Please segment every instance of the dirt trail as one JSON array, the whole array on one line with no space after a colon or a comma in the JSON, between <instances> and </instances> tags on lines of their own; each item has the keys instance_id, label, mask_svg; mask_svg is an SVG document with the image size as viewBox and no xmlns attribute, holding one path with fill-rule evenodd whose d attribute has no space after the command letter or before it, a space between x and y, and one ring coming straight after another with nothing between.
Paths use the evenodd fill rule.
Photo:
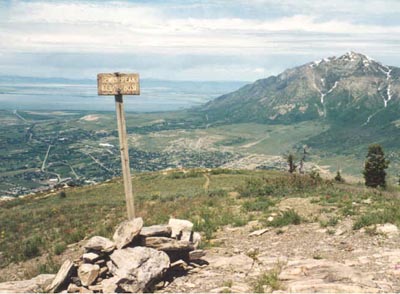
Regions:
<instances>
[{"instance_id":1,"label":"dirt trail","mask_svg":"<svg viewBox=\"0 0 400 294\"><path fill-rule=\"evenodd\" d=\"M210 183L210 178L208 174L204 173L203 176L204 176L206 180L203 186L204 190L207 191L208 191Z\"/></svg>"}]
</instances>

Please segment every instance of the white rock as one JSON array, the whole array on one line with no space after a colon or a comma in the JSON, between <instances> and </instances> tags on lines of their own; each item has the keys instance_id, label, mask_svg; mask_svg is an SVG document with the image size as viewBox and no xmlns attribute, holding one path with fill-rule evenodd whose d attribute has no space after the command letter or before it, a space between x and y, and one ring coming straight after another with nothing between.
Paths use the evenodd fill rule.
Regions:
<instances>
[{"instance_id":1,"label":"white rock","mask_svg":"<svg viewBox=\"0 0 400 294\"><path fill-rule=\"evenodd\" d=\"M87 262L92 263L96 261L100 256L98 254L91 252L87 253L84 253L82 257L84 262Z\"/></svg>"},{"instance_id":2,"label":"white rock","mask_svg":"<svg viewBox=\"0 0 400 294\"><path fill-rule=\"evenodd\" d=\"M270 231L270 228L264 228L266 229L262 229L254 231L249 234L250 238L252 236L260 236L269 231Z\"/></svg>"},{"instance_id":3,"label":"white rock","mask_svg":"<svg viewBox=\"0 0 400 294\"><path fill-rule=\"evenodd\" d=\"M81 265L78 269L78 276L83 286L88 286L92 285L95 280L97 279L100 269L99 265L95 264L96 265L86 263Z\"/></svg>"},{"instance_id":4,"label":"white rock","mask_svg":"<svg viewBox=\"0 0 400 294\"><path fill-rule=\"evenodd\" d=\"M253 263L253 259L243 254L239 254L231 257L205 257L205 260L209 262L209 267L214 268L216 268L226 270L235 270L235 272L242 273L247 273L252 267Z\"/></svg>"},{"instance_id":5,"label":"white rock","mask_svg":"<svg viewBox=\"0 0 400 294\"><path fill-rule=\"evenodd\" d=\"M374 293L380 290L377 288L371 287L372 283L370 277L366 277L363 273L358 272L356 268L353 268L341 263L327 260L316 260L307 259L303 260L297 260L289 262L282 270L279 275L279 279L284 281L288 292L302 292L313 293L318 292L325 293L329 292L334 293L349 293L356 292L360 293L369 292Z\"/></svg>"},{"instance_id":6,"label":"white rock","mask_svg":"<svg viewBox=\"0 0 400 294\"><path fill-rule=\"evenodd\" d=\"M96 284L98 285L92 285L88 287L90 289L88 290L97 291L101 291L103 288L101 284Z\"/></svg>"},{"instance_id":7,"label":"white rock","mask_svg":"<svg viewBox=\"0 0 400 294\"><path fill-rule=\"evenodd\" d=\"M190 241L192 238L193 232L189 231L183 231L181 234L180 238L179 239L183 241Z\"/></svg>"},{"instance_id":8,"label":"white rock","mask_svg":"<svg viewBox=\"0 0 400 294\"><path fill-rule=\"evenodd\" d=\"M85 249L89 250L93 250L105 252L109 253L115 249L115 243L110 240L107 238L99 236L95 236L89 239L89 240L84 247Z\"/></svg>"},{"instance_id":9,"label":"white rock","mask_svg":"<svg viewBox=\"0 0 400 294\"><path fill-rule=\"evenodd\" d=\"M45 290L50 284L54 279L55 275L51 274L43 274L29 280L15 281L0 283L0 293L27 293L40 292L44 292Z\"/></svg>"},{"instance_id":10,"label":"white rock","mask_svg":"<svg viewBox=\"0 0 400 294\"><path fill-rule=\"evenodd\" d=\"M103 289L103 293L114 293L116 292L118 287L117 283L119 282L120 278L116 277L111 277L113 278L106 279L101 282L102 287Z\"/></svg>"},{"instance_id":11,"label":"white rock","mask_svg":"<svg viewBox=\"0 0 400 294\"><path fill-rule=\"evenodd\" d=\"M344 230L339 228L339 230L338 228L334 234L335 236L339 236L344 234L347 232Z\"/></svg>"},{"instance_id":12,"label":"white rock","mask_svg":"<svg viewBox=\"0 0 400 294\"><path fill-rule=\"evenodd\" d=\"M273 216L269 216L267 219L268 222L272 222L274 219L274 217Z\"/></svg>"},{"instance_id":13,"label":"white rock","mask_svg":"<svg viewBox=\"0 0 400 294\"><path fill-rule=\"evenodd\" d=\"M205 256L205 251L203 250L196 250L189 252L189 260L198 260L204 256Z\"/></svg>"},{"instance_id":14,"label":"white rock","mask_svg":"<svg viewBox=\"0 0 400 294\"><path fill-rule=\"evenodd\" d=\"M194 249L194 247L192 243L188 241L177 240L175 239L164 237L146 237L144 244L147 247L153 248L158 250L167 251L190 251Z\"/></svg>"},{"instance_id":15,"label":"white rock","mask_svg":"<svg viewBox=\"0 0 400 294\"><path fill-rule=\"evenodd\" d=\"M378 225L376 229L377 233L384 234L390 237L398 234L398 227L395 225L388 223L387 223L383 225Z\"/></svg>"},{"instance_id":16,"label":"white rock","mask_svg":"<svg viewBox=\"0 0 400 294\"><path fill-rule=\"evenodd\" d=\"M167 225L152 225L154 226L144 227L142 228L140 232L140 235L148 237L153 236L170 237L171 235L171 227L170 227Z\"/></svg>"},{"instance_id":17,"label":"white rock","mask_svg":"<svg viewBox=\"0 0 400 294\"><path fill-rule=\"evenodd\" d=\"M184 261L180 259L180 260L174 262L170 264L171 269L172 268L175 267L179 267L185 269L187 268L188 264Z\"/></svg>"},{"instance_id":18,"label":"white rock","mask_svg":"<svg viewBox=\"0 0 400 294\"><path fill-rule=\"evenodd\" d=\"M122 222L117 228L113 236L117 248L120 249L131 243L134 238L139 234L143 226L143 222L142 218L135 218L135 219Z\"/></svg>"},{"instance_id":19,"label":"white rock","mask_svg":"<svg viewBox=\"0 0 400 294\"><path fill-rule=\"evenodd\" d=\"M197 232L193 232L192 238L192 242L194 246L195 250L196 249L201 245L201 238L202 240L201 234Z\"/></svg>"},{"instance_id":20,"label":"white rock","mask_svg":"<svg viewBox=\"0 0 400 294\"><path fill-rule=\"evenodd\" d=\"M301 281L296 281L289 284L287 290L288 292L299 293L376 293L380 292L379 289L367 287L360 285L349 284L341 283L332 283L326 282L321 279L308 279Z\"/></svg>"},{"instance_id":21,"label":"white rock","mask_svg":"<svg viewBox=\"0 0 400 294\"><path fill-rule=\"evenodd\" d=\"M225 287L214 288L216 289L212 289L208 292L213 293L231 293L231 289L229 287L223 286Z\"/></svg>"},{"instance_id":22,"label":"white rock","mask_svg":"<svg viewBox=\"0 0 400 294\"><path fill-rule=\"evenodd\" d=\"M180 238L183 234L187 239L187 237L192 231L193 227L193 223L187 220L184 220L171 218L169 221L169 225L171 228L171 237L180 239Z\"/></svg>"}]
</instances>

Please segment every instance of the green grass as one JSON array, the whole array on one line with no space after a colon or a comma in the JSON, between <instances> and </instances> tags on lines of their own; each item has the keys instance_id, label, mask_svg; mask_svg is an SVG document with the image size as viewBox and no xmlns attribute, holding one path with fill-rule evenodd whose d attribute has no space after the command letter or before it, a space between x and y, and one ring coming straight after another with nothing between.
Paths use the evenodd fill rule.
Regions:
<instances>
[{"instance_id":1,"label":"green grass","mask_svg":"<svg viewBox=\"0 0 400 294\"><path fill-rule=\"evenodd\" d=\"M144 173L135 175L133 182L137 215L143 217L145 225L166 223L170 217L187 219L193 222L196 230L201 232L206 246L215 236L215 232L224 225L242 226L251 220L258 220L270 226L277 227L300 224L303 220L294 209L279 212L272 222L266 222L272 211L277 212L276 204L287 197L309 197L332 216L323 226L334 226L340 218L348 216L355 220L354 229L380 223L389 222L400 225L400 214L396 208L400 206L399 189L390 187L386 190L371 189L356 185L337 183L304 175L290 175L286 173L271 171L240 171L219 169L209 171L195 169L183 174L179 171ZM112 237L116 225L127 217L121 178L112 181L94 186L72 188L66 189L66 197L60 197L58 192L48 195L42 194L12 201L0 203L0 250L4 255L1 266L6 266L10 263L24 261L47 253L50 259L64 252L67 245L94 235ZM203 189L206 181L205 172L211 181L208 189ZM47 266L41 263L42 270L36 269L32 274L40 272Z\"/></svg>"},{"instance_id":2,"label":"green grass","mask_svg":"<svg viewBox=\"0 0 400 294\"><path fill-rule=\"evenodd\" d=\"M354 229L358 229L369 226L379 224L391 223L400 226L400 213L398 208L400 204L400 199L390 201L389 203L380 203L380 205L374 208L369 209L368 211L360 216L358 216L353 226Z\"/></svg>"},{"instance_id":3,"label":"green grass","mask_svg":"<svg viewBox=\"0 0 400 294\"><path fill-rule=\"evenodd\" d=\"M253 289L252 289L254 293L264 293L264 287L266 286L270 288L269 290L275 291L278 290L283 290L283 285L281 281L280 281L278 277L281 270L281 265L278 265L276 268L269 271L259 276L253 284Z\"/></svg>"},{"instance_id":4,"label":"green grass","mask_svg":"<svg viewBox=\"0 0 400 294\"><path fill-rule=\"evenodd\" d=\"M66 197L59 197L59 192L55 192L53 196L39 195L0 204L0 251L4 253L2 267L9 263L22 261L35 257L44 253L59 254L63 252L67 244L75 243L88 236L99 235L111 237L117 224L125 218L126 210L122 183L119 178L110 182L88 187L72 188L66 190ZM265 176L269 172L242 172L225 174L221 172L215 175L209 175L211 181L209 190L205 191L203 186L206 180L200 170L192 170L183 177L170 176L178 173L143 173L134 177L133 184L136 196L136 207L137 215L143 217L146 225L161 223L166 223L170 217L189 219L195 224L196 229L203 232L206 240L211 239L215 231L220 227L227 224L242 225L247 222L248 216L235 210L236 199L228 196L228 191L234 191L236 186L242 184L249 177L256 176Z\"/></svg>"},{"instance_id":5,"label":"green grass","mask_svg":"<svg viewBox=\"0 0 400 294\"><path fill-rule=\"evenodd\" d=\"M330 219L325 220L321 220L320 222L320 226L324 228L328 227L330 227L328 226L333 227L337 225L339 221L339 218L336 216L332 217L328 218Z\"/></svg>"},{"instance_id":6,"label":"green grass","mask_svg":"<svg viewBox=\"0 0 400 294\"><path fill-rule=\"evenodd\" d=\"M281 227L291 225L299 225L302 221L302 219L299 214L292 209L291 210L287 210L283 212L275 218L274 219L273 221L267 224L273 227Z\"/></svg>"}]
</instances>

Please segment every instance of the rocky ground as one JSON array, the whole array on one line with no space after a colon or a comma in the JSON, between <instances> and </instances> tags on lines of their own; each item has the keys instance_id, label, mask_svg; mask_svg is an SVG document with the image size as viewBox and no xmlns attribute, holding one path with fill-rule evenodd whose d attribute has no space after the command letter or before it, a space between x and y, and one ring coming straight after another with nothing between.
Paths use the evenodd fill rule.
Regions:
<instances>
[{"instance_id":1,"label":"rocky ground","mask_svg":"<svg viewBox=\"0 0 400 294\"><path fill-rule=\"evenodd\" d=\"M397 231L389 229L386 234L369 235L364 231L353 231L351 219L345 219L333 229L320 228L319 223L309 223L273 229L259 230L258 222L251 222L247 226L238 228L226 227L217 234L217 238L213 242L215 246L207 250L207 255L203 258L209 265L200 265L188 271L188 275L176 278L160 292L253 292L261 287L266 292L280 291L297 292L396 292L400 291L400 250L398 246L400 239ZM273 280L276 272L277 279Z\"/></svg>"},{"instance_id":2,"label":"rocky ground","mask_svg":"<svg viewBox=\"0 0 400 294\"><path fill-rule=\"evenodd\" d=\"M175 265L176 271L170 271L163 281L157 284L155 291L164 293L187 292L207 292L218 293L241 292L358 292L400 292L400 249L398 245L400 241L400 235L396 226L390 224L380 225L374 230L353 230L353 221L350 217L339 220L337 224L323 228L319 222L312 222L313 217L320 214L321 207L308 199L300 198L288 198L279 203L279 210L295 208L302 217L309 220L300 224L278 228L266 227L257 221L252 221L241 227L225 226L215 234L215 238L205 247L206 255L199 260ZM73 260L79 257L87 246L87 239L71 246L60 258ZM1 272L6 275L23 272L33 260L28 262L10 266ZM40 279L51 279L55 276L41 276ZM32 280L24 283L28 286L37 282ZM22 279L16 275L11 279Z\"/></svg>"}]
</instances>

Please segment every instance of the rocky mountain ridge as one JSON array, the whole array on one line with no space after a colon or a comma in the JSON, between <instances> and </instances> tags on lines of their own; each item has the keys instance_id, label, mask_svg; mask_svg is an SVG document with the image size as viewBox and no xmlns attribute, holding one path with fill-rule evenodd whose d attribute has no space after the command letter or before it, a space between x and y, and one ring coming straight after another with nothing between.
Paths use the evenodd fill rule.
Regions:
<instances>
[{"instance_id":1,"label":"rocky mountain ridge","mask_svg":"<svg viewBox=\"0 0 400 294\"><path fill-rule=\"evenodd\" d=\"M386 66L363 54L353 52L349 52L339 57L331 57L308 63L285 71L279 75L266 78L245 86L234 92L222 96L206 104L202 109L208 116L210 120L223 120L233 122L254 121L270 123L294 123L307 120L322 119L332 122L359 124L368 124L383 118L394 120L398 115L392 111L399 109L400 101L400 68L392 66Z\"/></svg>"}]
</instances>

